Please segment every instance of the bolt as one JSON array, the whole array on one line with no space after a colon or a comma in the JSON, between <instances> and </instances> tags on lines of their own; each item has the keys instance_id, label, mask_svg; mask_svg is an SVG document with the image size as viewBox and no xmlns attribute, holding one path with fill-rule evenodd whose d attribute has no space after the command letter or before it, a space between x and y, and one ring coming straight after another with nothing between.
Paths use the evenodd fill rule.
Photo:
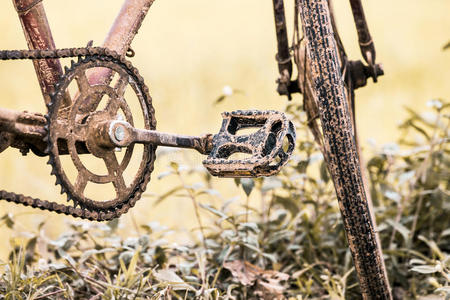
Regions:
<instances>
[{"instance_id":1,"label":"bolt","mask_svg":"<svg viewBox=\"0 0 450 300\"><path fill-rule=\"evenodd\" d=\"M124 140L125 136L125 130L123 126L122 125L118 125L115 129L114 134L117 141L122 142L120 141Z\"/></svg>"}]
</instances>

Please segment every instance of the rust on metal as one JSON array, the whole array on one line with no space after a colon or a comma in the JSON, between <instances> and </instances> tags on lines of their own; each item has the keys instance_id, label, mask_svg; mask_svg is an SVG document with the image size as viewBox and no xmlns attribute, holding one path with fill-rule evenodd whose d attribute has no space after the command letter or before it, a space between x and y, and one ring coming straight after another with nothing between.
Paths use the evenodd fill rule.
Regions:
<instances>
[{"instance_id":1,"label":"rust on metal","mask_svg":"<svg viewBox=\"0 0 450 300\"><path fill-rule=\"evenodd\" d=\"M275 26L277 38L277 46L278 52L276 56L278 63L279 74L283 74L285 69L289 75L289 80L292 73L292 64L290 52L289 48L289 44L286 25L284 4L284 0L273 0L274 13L275 21Z\"/></svg>"},{"instance_id":2,"label":"rust on metal","mask_svg":"<svg viewBox=\"0 0 450 300\"><path fill-rule=\"evenodd\" d=\"M43 115L35 113L30 113L26 111L20 112L4 108L0 108L0 131L6 131L10 133L17 134L26 137L30 137L41 138L45 137L46 133L44 126L46 123L45 117Z\"/></svg>"},{"instance_id":3,"label":"rust on metal","mask_svg":"<svg viewBox=\"0 0 450 300\"><path fill-rule=\"evenodd\" d=\"M135 55L130 45L154 0L126 0L101 48L93 48L90 42L87 48L56 49L41 0L13 0L23 28L29 48L38 50L0 51L0 60L21 59L32 59L49 112L45 117L39 114L0 109L0 153L9 147L17 147L24 155L31 149L36 155L48 155L53 175L73 206L29 197L0 190L0 199L41 209L91 220L103 221L116 218L130 209L140 197L150 179L157 145L195 149L209 157L202 163L212 175L224 177L253 177L274 175L286 163L295 146L295 128L283 113L272 111L236 111L223 114L222 130L216 135L209 134L199 137L155 132L156 122L149 92L137 70L124 57ZM296 2L296 11L301 7L302 20L308 49L299 48L301 40L298 36L293 46L295 62L304 73L299 75L299 83L290 80L292 73L291 51L287 35L283 0L273 0L278 47L277 59L280 73L278 92L291 98L291 93L302 91L306 98L304 104L314 136L318 140L334 182L347 236L364 298L391 298L375 223L370 207L370 199L359 159L356 131L352 122L353 89L364 86L370 76L376 82L378 76L383 75L382 66L375 63L376 55L360 0L350 0L358 34L361 51L368 67L360 61L348 61L339 38L333 31L334 21L327 8L330 0L301 0ZM134 128L134 115L123 95L127 85L132 85L144 117L144 128ZM115 193L114 198L105 200L92 199L85 195L88 183L99 184L113 184ZM140 163L130 182L126 183L124 174L130 162L136 143L144 144L143 154L139 156ZM83 163L82 153L103 160L108 174L98 174ZM80 57L63 76L59 57ZM67 176L67 169L60 157L67 154L77 173L74 179ZM72 102L67 87L75 81L79 89ZM255 133L238 135L239 130L255 127ZM235 153L248 154L246 159L231 159ZM119 160L115 152L124 149L123 158ZM110 85L113 74L118 74L117 83ZM105 95L107 99L106 107L101 107L100 102ZM344 91L342 81L345 76L349 87ZM341 77L340 63L347 74ZM322 125L322 132L318 126L318 117Z\"/></svg>"},{"instance_id":4,"label":"rust on metal","mask_svg":"<svg viewBox=\"0 0 450 300\"><path fill-rule=\"evenodd\" d=\"M55 45L42 1L36 0L13 0L14 5L18 14L29 49L37 49L48 50L55 49ZM63 73L59 60L55 58L53 59L34 60L33 62L38 79L44 99L47 105L50 101L50 95L54 90L54 86L62 75ZM70 99L65 99L66 103L69 103Z\"/></svg>"},{"instance_id":5,"label":"rust on metal","mask_svg":"<svg viewBox=\"0 0 450 300\"><path fill-rule=\"evenodd\" d=\"M363 57L365 61L369 64L370 75L373 79L375 83L377 81L378 72L381 67L378 65L376 65L376 53L374 43L370 34L366 19L361 1L362 0L350 0L350 3L357 31L360 48Z\"/></svg>"},{"instance_id":6,"label":"rust on metal","mask_svg":"<svg viewBox=\"0 0 450 300\"><path fill-rule=\"evenodd\" d=\"M61 185L61 193L65 193L74 206L29 197L0 190L0 199L86 219L101 221L115 218L128 211L140 197L150 178L155 157L156 144L171 146L191 147L203 153L210 153L204 164L212 174L222 176L255 176L270 175L278 171L285 162L294 149L295 134L293 126L281 112L238 111L224 114L224 125L220 133L214 136L195 137L172 135L155 132L156 123L149 93L139 73L124 56L105 48L88 47L51 50L24 50L0 51L0 60L29 59L47 59L69 57L79 57L79 62L73 62L56 86L45 122L41 115L1 110L0 121L2 127L0 139L0 149L11 146L11 135L19 136L22 141L34 131L19 124L36 126L39 141L48 147L41 152L50 156L48 163L52 166L52 172L56 177L56 183ZM140 104L145 124L144 128L135 131L136 140L121 146L126 150L120 163L115 154L117 144L105 142L112 139L108 132L113 128L115 140L125 140L125 132L115 131L116 127L110 125L115 121L122 121L134 127L134 118L124 97L124 92L127 85L131 85ZM238 137L239 149L253 153L252 161L235 161L227 159L234 151L230 144L230 134L234 135L240 128L261 127L257 134ZM88 198L85 194L85 188L89 182L99 184L112 183L116 192L115 198L103 201ZM106 68L118 74L118 78L114 85L106 84L90 85L85 71L95 68ZM144 150L139 167L131 184L125 184L124 172L130 161L135 143L144 143ZM108 175L101 175L85 166L79 156L87 153L103 160L108 170ZM68 154L77 172L76 178L71 180L67 176L65 167L60 158L62 154ZM74 81L79 89L78 95L68 107L64 103L64 98L67 93L68 87ZM284 137L288 138L288 148L282 150ZM101 100L106 94L107 102L104 107L99 105ZM240 168L233 173L233 167ZM122 119L117 116L123 114Z\"/></svg>"},{"instance_id":7,"label":"rust on metal","mask_svg":"<svg viewBox=\"0 0 450 300\"><path fill-rule=\"evenodd\" d=\"M384 75L384 71L381 64L375 64L373 67L364 65L362 61L358 60L356 61L348 61L347 65L348 69L348 75L352 85L352 89L357 89L366 86L368 78L373 78L374 81L376 81L378 76Z\"/></svg>"},{"instance_id":8,"label":"rust on metal","mask_svg":"<svg viewBox=\"0 0 450 300\"><path fill-rule=\"evenodd\" d=\"M98 128L97 131L102 134L97 140L105 147L126 147L134 143L152 144L160 146L195 149L202 154L209 154L212 149L212 134L206 134L200 137L175 134L165 133L152 130L147 130L135 128L129 123L121 120L117 120L100 124L102 129Z\"/></svg>"},{"instance_id":9,"label":"rust on metal","mask_svg":"<svg viewBox=\"0 0 450 300\"><path fill-rule=\"evenodd\" d=\"M117 52L120 55L124 55L129 48L132 41L139 29L147 13L154 1L155 0L126 0L123 5L103 44L104 47Z\"/></svg>"},{"instance_id":10,"label":"rust on metal","mask_svg":"<svg viewBox=\"0 0 450 300\"><path fill-rule=\"evenodd\" d=\"M284 4L284 0L273 0L274 15L275 23L275 28L277 40L277 50L276 59L278 64L278 68L280 76L277 80L277 92L281 95L286 95L290 101L292 99L291 94L297 93L301 92L298 85L297 80L291 81L292 71L292 62L287 32L286 23Z\"/></svg>"},{"instance_id":11,"label":"rust on metal","mask_svg":"<svg viewBox=\"0 0 450 300\"><path fill-rule=\"evenodd\" d=\"M351 7L356 27L360 46L362 54L366 62L372 65L375 63L376 55L374 45L372 38L370 34L362 5L361 0L350 0Z\"/></svg>"},{"instance_id":12,"label":"rust on metal","mask_svg":"<svg viewBox=\"0 0 450 300\"><path fill-rule=\"evenodd\" d=\"M222 113L223 121L220 132L215 135L209 134L199 137L165 133L149 130L137 129L127 122L119 120L99 123L95 130L99 134L95 139L98 144L105 148L126 147L134 143L152 144L164 146L194 149L203 154L208 154L208 158L203 163L209 172L214 176L227 177L248 177L271 176L278 172L291 155L295 146L295 128L283 113L275 111L266 111L248 110ZM251 157L243 159L229 159L234 153L245 153ZM239 130L251 128L257 130L250 134L239 134Z\"/></svg>"},{"instance_id":13,"label":"rust on metal","mask_svg":"<svg viewBox=\"0 0 450 300\"><path fill-rule=\"evenodd\" d=\"M3 108L0 108L0 153L10 146L16 148L20 149L23 154L25 154L31 149L36 155L43 156L45 155L46 143L43 141L46 135L46 131L44 127L46 123L46 119L42 114L34 113L30 113L26 111L20 112Z\"/></svg>"},{"instance_id":14,"label":"rust on metal","mask_svg":"<svg viewBox=\"0 0 450 300\"><path fill-rule=\"evenodd\" d=\"M24 154L30 149L39 155L49 155L49 162L57 184L61 185L61 193L65 193L74 206L28 197L0 190L0 199L78 217L99 221L112 219L126 212L140 197L150 179L157 145L195 149L208 157L204 162L205 167L214 175L232 177L267 176L278 172L293 151L295 143L295 128L283 113L272 111L237 111L223 114L224 121L221 131L217 135L207 134L201 137L167 134L155 131L156 122L149 92L137 70L125 58L125 52L130 51L130 44L153 1L149 0L127 0L109 34L104 48L93 47L91 42L84 48L55 49L41 1L25 1L15 0L16 8L22 20L31 50L0 51L0 60L31 59L37 63L38 77L42 73L42 82L46 83L45 95L51 92L48 115L44 115L0 109L0 152L10 146L18 147ZM84 192L88 183L101 184L112 183L116 193L113 199L101 200L88 198ZM129 84L136 95L144 118L144 128L135 128L133 113L123 94ZM139 167L130 183L125 183L124 173L130 163L135 143L145 144ZM108 171L106 175L97 174L86 166L80 158L83 153L103 160ZM60 155L68 155L77 173L74 178L68 179L66 167L61 159ZM78 62L73 62L62 76L58 58L78 57ZM246 160L234 160L229 157L236 152L250 153L252 157ZM235 132L248 127L258 127L257 133L238 136ZM70 100L68 86L74 82L78 89ZM119 161L115 153L120 148L124 148L123 158ZM42 63L54 62L49 72ZM35 36L30 33L32 28L39 28ZM111 84L112 75L118 75L117 81ZM106 95L107 102L104 106L99 104ZM102 69L104 73L94 73Z\"/></svg>"},{"instance_id":15,"label":"rust on metal","mask_svg":"<svg viewBox=\"0 0 450 300\"><path fill-rule=\"evenodd\" d=\"M154 132L156 122L149 92L139 73L124 56L105 48L87 47L52 50L24 50L0 51L0 60L29 59L47 59L69 57L79 57L78 62L73 62L56 85L56 89L48 106L49 111L44 120L41 115L0 110L0 123L2 127L0 138L0 150L11 145L11 135L18 135L22 141L24 136L30 135L30 130L20 124L36 126L39 140L48 146L43 152L49 155L49 162L57 184L61 185L61 193L66 193L68 201L72 201L74 206L28 197L23 195L0 190L0 199L85 219L101 221L113 219L128 211L140 197L150 178L154 162L156 145L161 145L193 148L202 153L209 153L208 159L204 162L205 166L213 175L241 177L248 176L265 176L274 174L283 166L294 149L295 129L283 113L271 111L239 111L223 114L224 120L221 132L214 136L193 137ZM97 184L113 183L116 193L115 199L96 200L86 197L85 188L89 182ZM128 85L132 86L140 105L144 119L144 128L134 129L134 117L124 96L124 92ZM90 85L85 71L96 68L106 68L119 75L115 83ZM126 185L124 178L124 172L130 162L135 143L144 143L144 149L140 164L131 183ZM108 171L107 175L97 174L84 165L79 156L88 153L104 161ZM229 141L235 139L238 144L237 151L252 152L253 156L251 161L235 161L226 158L235 152ZM64 165L59 156L64 154L68 154L77 172L76 179L68 179ZM64 98L72 81L77 84L79 91L70 106L64 105ZM238 130L248 127L261 127L257 133L245 136L232 137ZM125 148L125 153L120 163L115 154L118 146ZM134 138L122 145L119 141L127 141L127 133L124 124L132 128L130 136ZM99 104L104 95L108 101L104 107ZM287 148L282 148L286 137L288 142ZM233 172L234 167L239 169Z\"/></svg>"},{"instance_id":16,"label":"rust on metal","mask_svg":"<svg viewBox=\"0 0 450 300\"><path fill-rule=\"evenodd\" d=\"M37 113L33 113L25 111L22 112L3 108L0 108L0 153L9 147L18 148L23 154L27 154L31 149L37 156L44 156L48 155L46 150L47 146L46 138L47 134L46 126L47 122L43 114ZM64 155L69 154L67 147L67 140L64 138L59 141L59 154ZM86 154L90 153L84 143L80 143L76 145L77 154Z\"/></svg>"},{"instance_id":17,"label":"rust on metal","mask_svg":"<svg viewBox=\"0 0 450 300\"><path fill-rule=\"evenodd\" d=\"M112 26L102 46L116 52L120 55L125 55L129 51L131 43L138 31L147 13L154 1L155 0L126 0L123 5ZM108 83L111 77L110 72L106 69L93 70L88 76L90 84L98 84Z\"/></svg>"}]
</instances>

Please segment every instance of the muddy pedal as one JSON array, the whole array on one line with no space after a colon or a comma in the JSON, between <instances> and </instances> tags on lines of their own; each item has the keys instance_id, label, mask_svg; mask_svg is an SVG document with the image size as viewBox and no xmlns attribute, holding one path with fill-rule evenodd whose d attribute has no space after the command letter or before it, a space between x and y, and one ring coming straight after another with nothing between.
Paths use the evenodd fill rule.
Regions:
<instances>
[{"instance_id":1,"label":"muddy pedal","mask_svg":"<svg viewBox=\"0 0 450 300\"><path fill-rule=\"evenodd\" d=\"M284 113L276 111L238 110L239 111L227 112L222 113L223 121L220 132L213 137L213 146L212 150L203 164L212 175L222 177L251 177L270 176L278 173L288 160L295 147L295 139L296 135L294 125L289 121ZM239 130L253 128L257 131L249 134L239 134ZM242 155L246 155L246 157L237 159L231 159L237 154Z\"/></svg>"}]
</instances>

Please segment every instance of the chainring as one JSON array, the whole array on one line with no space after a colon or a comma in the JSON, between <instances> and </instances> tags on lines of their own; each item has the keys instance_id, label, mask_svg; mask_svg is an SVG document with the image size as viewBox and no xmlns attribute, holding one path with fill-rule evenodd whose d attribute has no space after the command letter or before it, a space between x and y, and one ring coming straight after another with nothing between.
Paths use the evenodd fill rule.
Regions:
<instances>
[{"instance_id":1,"label":"chainring","mask_svg":"<svg viewBox=\"0 0 450 300\"><path fill-rule=\"evenodd\" d=\"M98 144L96 131L100 123L117 119L120 110L125 120L133 125L134 119L131 109L124 96L125 90L129 84L132 88L134 94L138 100L142 116L144 129L153 130L157 127L154 115L154 110L149 92L137 70L127 61L109 56L95 55L81 58L76 62L71 63L55 88L55 93L51 95L51 99L46 117L48 124L48 152L50 157L48 162L52 167L52 172L56 177L56 184L61 185L61 193L67 194L67 201L73 201L74 205L86 210L98 212L101 219L107 219L111 214L118 215L124 213L137 202L149 181L154 163L156 146L150 144L144 145L138 169L133 178L128 184L125 182L124 173L128 166L133 155L134 144L121 150L126 152L119 163L116 154L116 149L102 146ZM86 196L85 189L88 184L101 185L110 183L114 186L115 194L113 199L101 200ZM107 170L107 175L100 175L84 164L85 158L81 159L81 155L95 157L103 161ZM95 68L102 68L111 74L107 82L99 84L91 84L87 72ZM67 97L74 82L78 88L76 94L72 96L73 102L67 105ZM66 168L67 160L62 161L60 153L68 153L72 167ZM116 74L118 78L114 86L110 86L111 80ZM106 101L104 108L100 107L102 101ZM75 166L77 174L72 174L74 169Z\"/></svg>"}]
</instances>

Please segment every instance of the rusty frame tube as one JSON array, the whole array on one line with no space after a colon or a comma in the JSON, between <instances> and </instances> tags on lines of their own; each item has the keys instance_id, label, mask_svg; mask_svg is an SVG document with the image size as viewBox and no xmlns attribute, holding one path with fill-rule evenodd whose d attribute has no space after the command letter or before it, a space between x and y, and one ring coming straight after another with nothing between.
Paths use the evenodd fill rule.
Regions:
<instances>
[{"instance_id":1,"label":"rusty frame tube","mask_svg":"<svg viewBox=\"0 0 450 300\"><path fill-rule=\"evenodd\" d=\"M27 153L31 149L36 154L40 156L45 155L46 142L43 140L46 135L46 131L44 127L46 123L46 119L43 115L26 112L27 111L22 112L11 110L4 108L0 108L0 153L9 147L19 148L23 155Z\"/></svg>"},{"instance_id":2,"label":"rusty frame tube","mask_svg":"<svg viewBox=\"0 0 450 300\"><path fill-rule=\"evenodd\" d=\"M44 116L36 114L25 112L21 112L4 108L0 108L0 131L4 131L26 137L30 137L42 139L45 137L46 133L44 126L46 122Z\"/></svg>"},{"instance_id":3,"label":"rusty frame tube","mask_svg":"<svg viewBox=\"0 0 450 300\"><path fill-rule=\"evenodd\" d=\"M293 67L293 64L291 56L287 31L285 13L284 4L284 0L273 0L273 7L277 45L277 50L276 59L280 76L277 80L277 91L279 95L286 95L290 101L292 98L291 94L298 93L302 93L297 81L298 80L291 80Z\"/></svg>"},{"instance_id":4,"label":"rusty frame tube","mask_svg":"<svg viewBox=\"0 0 450 300\"><path fill-rule=\"evenodd\" d=\"M20 149L22 153L27 153L30 148L37 156L44 156L48 154L46 150L47 144L45 138L47 135L47 130L44 128L47 123L46 119L42 114L36 113L32 113L25 111L16 111L0 107L0 153L8 147L11 146ZM85 154L90 153L85 144L82 143L76 146L77 152L79 154ZM58 145L60 151L59 154L64 155L69 154L65 141L62 141L62 145Z\"/></svg>"},{"instance_id":5,"label":"rusty frame tube","mask_svg":"<svg viewBox=\"0 0 450 300\"><path fill-rule=\"evenodd\" d=\"M121 55L125 55L131 44L151 6L155 0L125 0L125 1L113 23L107 36L104 41L102 46L111 50L115 51ZM88 75L90 84L102 84L109 83L112 71L103 69L98 69Z\"/></svg>"},{"instance_id":6,"label":"rusty frame tube","mask_svg":"<svg viewBox=\"0 0 450 300\"><path fill-rule=\"evenodd\" d=\"M42 0L13 0L14 6L18 14L29 49L41 49L46 50L55 49L55 45L51 31L43 5ZM58 59L42 59L33 61L34 66L40 87L46 104L50 102L50 95L54 90L54 86L63 73L61 65Z\"/></svg>"},{"instance_id":7,"label":"rusty frame tube","mask_svg":"<svg viewBox=\"0 0 450 300\"><path fill-rule=\"evenodd\" d=\"M137 33L149 9L155 0L125 0L125 1L108 34L103 44L103 46L124 55L130 46L133 39Z\"/></svg>"},{"instance_id":8,"label":"rusty frame tube","mask_svg":"<svg viewBox=\"0 0 450 300\"><path fill-rule=\"evenodd\" d=\"M276 57L278 64L279 73L282 74L286 69L290 77L292 74L292 62L289 47L289 43L287 33L285 14L284 4L284 0L273 0L273 7L274 11L275 25L277 40L277 46L278 52Z\"/></svg>"},{"instance_id":9,"label":"rusty frame tube","mask_svg":"<svg viewBox=\"0 0 450 300\"><path fill-rule=\"evenodd\" d=\"M102 46L124 55L129 48L131 43L138 31L149 9L155 0L125 0L125 1L110 30ZM42 0L12 0L19 17L29 49L55 49L56 47L42 2ZM61 65L58 59L46 59L33 61L36 72L43 96L46 104L50 102L50 95L53 90L55 85L63 73ZM98 84L108 82L112 73L99 69L88 75L90 84ZM67 96L66 104L70 104L70 100Z\"/></svg>"},{"instance_id":10,"label":"rusty frame tube","mask_svg":"<svg viewBox=\"0 0 450 300\"><path fill-rule=\"evenodd\" d=\"M350 0L350 3L357 31L360 48L363 57L366 62L371 66L375 65L376 58L376 54L374 44L371 36L369 30L363 8L361 0Z\"/></svg>"}]
</instances>

